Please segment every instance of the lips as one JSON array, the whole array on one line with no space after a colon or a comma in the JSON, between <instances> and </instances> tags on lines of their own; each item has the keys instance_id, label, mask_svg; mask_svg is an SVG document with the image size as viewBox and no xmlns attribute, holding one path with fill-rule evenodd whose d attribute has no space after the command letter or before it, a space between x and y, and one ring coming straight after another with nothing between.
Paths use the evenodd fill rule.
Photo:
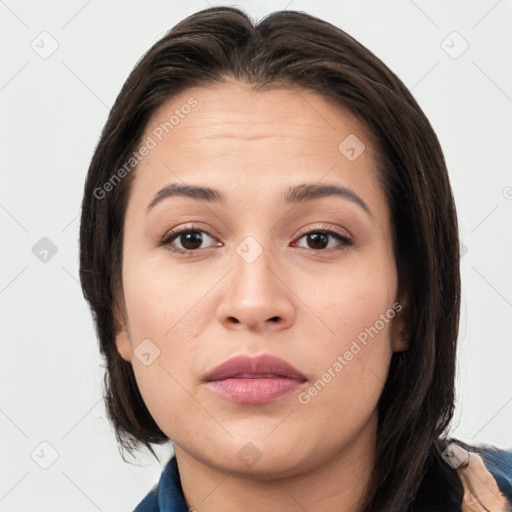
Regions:
<instances>
[{"instance_id":1,"label":"lips","mask_svg":"<svg viewBox=\"0 0 512 512\"><path fill-rule=\"evenodd\" d=\"M299 389L307 380L303 374L287 362L275 356L267 355L252 357L246 355L235 357L224 362L205 376L205 383L210 390L224 398L233 402L248 404L262 404L272 402L283 396Z\"/></svg>"},{"instance_id":2,"label":"lips","mask_svg":"<svg viewBox=\"0 0 512 512\"><path fill-rule=\"evenodd\" d=\"M205 380L209 382L213 381L224 380L230 378L260 378L279 377L291 379L299 381L305 381L306 377L299 371L285 361L275 356L267 355L252 357L243 355L232 358L226 361L214 369L205 376Z\"/></svg>"}]
</instances>

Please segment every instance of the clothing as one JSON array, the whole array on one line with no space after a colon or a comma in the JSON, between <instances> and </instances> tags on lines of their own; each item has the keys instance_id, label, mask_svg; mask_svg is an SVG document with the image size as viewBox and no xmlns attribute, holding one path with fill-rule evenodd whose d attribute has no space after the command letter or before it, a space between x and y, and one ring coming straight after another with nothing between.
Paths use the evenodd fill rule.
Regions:
<instances>
[{"instance_id":1,"label":"clothing","mask_svg":"<svg viewBox=\"0 0 512 512\"><path fill-rule=\"evenodd\" d=\"M174 455L166 465L162 473L158 484L150 491L133 512L188 512L188 508L186 504L181 485L176 458Z\"/></svg>"},{"instance_id":2,"label":"clothing","mask_svg":"<svg viewBox=\"0 0 512 512\"><path fill-rule=\"evenodd\" d=\"M166 465L162 473L159 481L132 512L193 512L194 508L189 510L186 504L181 485L176 458L174 455ZM477 450L489 471L494 477L500 489L512 505L512 451L502 450L492 447L485 447ZM460 512L460 505L454 502L437 505L439 512Z\"/></svg>"}]
</instances>

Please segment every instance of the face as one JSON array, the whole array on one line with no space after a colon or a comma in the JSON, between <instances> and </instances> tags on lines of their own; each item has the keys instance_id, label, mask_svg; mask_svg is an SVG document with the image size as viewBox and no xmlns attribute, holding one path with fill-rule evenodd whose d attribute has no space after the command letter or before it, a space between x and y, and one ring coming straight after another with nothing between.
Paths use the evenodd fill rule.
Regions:
<instances>
[{"instance_id":1,"label":"face","mask_svg":"<svg viewBox=\"0 0 512 512\"><path fill-rule=\"evenodd\" d=\"M207 89L190 88L163 105L149 122L143 139L147 150L136 171L126 210L122 266L123 304L120 322L127 327L116 338L121 357L131 362L141 394L156 423L175 444L175 451L213 468L264 478L265 474L284 476L310 470L375 437L378 401L387 377L392 352L403 349L399 342L406 302L399 294L389 209L377 177L375 158L364 128L354 117L314 92L283 89L252 93L247 86L231 81ZM238 355L253 358L266 355L278 357L296 369L294 376L281 364L251 364L209 382L215 368ZM215 190L193 192L193 186Z\"/></svg>"}]
</instances>

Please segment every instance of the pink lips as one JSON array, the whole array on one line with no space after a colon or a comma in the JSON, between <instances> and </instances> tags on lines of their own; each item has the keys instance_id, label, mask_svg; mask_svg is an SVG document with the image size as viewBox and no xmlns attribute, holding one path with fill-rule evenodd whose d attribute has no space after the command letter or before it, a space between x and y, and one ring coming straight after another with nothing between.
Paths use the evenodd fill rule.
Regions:
<instances>
[{"instance_id":1,"label":"pink lips","mask_svg":"<svg viewBox=\"0 0 512 512\"><path fill-rule=\"evenodd\" d=\"M220 365L206 375L205 379L209 388L218 394L232 401L250 404L258 404L271 402L284 395L299 388L307 379L302 373L280 358L269 355L263 355L255 357L245 355L231 358Z\"/></svg>"}]
</instances>

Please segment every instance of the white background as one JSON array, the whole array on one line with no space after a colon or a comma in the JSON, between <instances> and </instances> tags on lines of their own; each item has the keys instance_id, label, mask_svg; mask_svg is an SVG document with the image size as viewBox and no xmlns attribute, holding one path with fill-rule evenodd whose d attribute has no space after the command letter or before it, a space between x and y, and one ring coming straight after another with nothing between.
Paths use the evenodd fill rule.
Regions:
<instances>
[{"instance_id":1,"label":"white background","mask_svg":"<svg viewBox=\"0 0 512 512\"><path fill-rule=\"evenodd\" d=\"M0 324L1 328L0 445L0 511L131 511L158 479L162 466L148 454L140 454L134 466L124 463L120 456L101 400L103 370L91 319L78 282L78 247L79 211L86 170L109 109L131 69L144 52L183 17L212 5L224 5L212 0L135 2L84 0L45 2L5 0L0 2L2 62L0 80L1 157L0 226ZM459 402L451 434L472 443L489 443L504 448L512 446L512 274L510 270L512 199L511 147L512 109L512 4L511 0L461 1L318 1L246 1L228 5L241 7L258 19L272 11L288 8L319 16L347 31L381 58L412 91L436 130L445 152L459 214L461 239L467 251L461 262L463 294L458 383ZM42 237L50 238L58 252L44 264L31 251ZM44 60L30 46L40 45L43 36L47 50L55 38L59 48ZM51 462L54 449L59 456L47 470L40 467L30 454L42 464ZM470 45L458 58L452 58L465 44L455 31ZM163 465L171 452L161 448Z\"/></svg>"}]
</instances>

